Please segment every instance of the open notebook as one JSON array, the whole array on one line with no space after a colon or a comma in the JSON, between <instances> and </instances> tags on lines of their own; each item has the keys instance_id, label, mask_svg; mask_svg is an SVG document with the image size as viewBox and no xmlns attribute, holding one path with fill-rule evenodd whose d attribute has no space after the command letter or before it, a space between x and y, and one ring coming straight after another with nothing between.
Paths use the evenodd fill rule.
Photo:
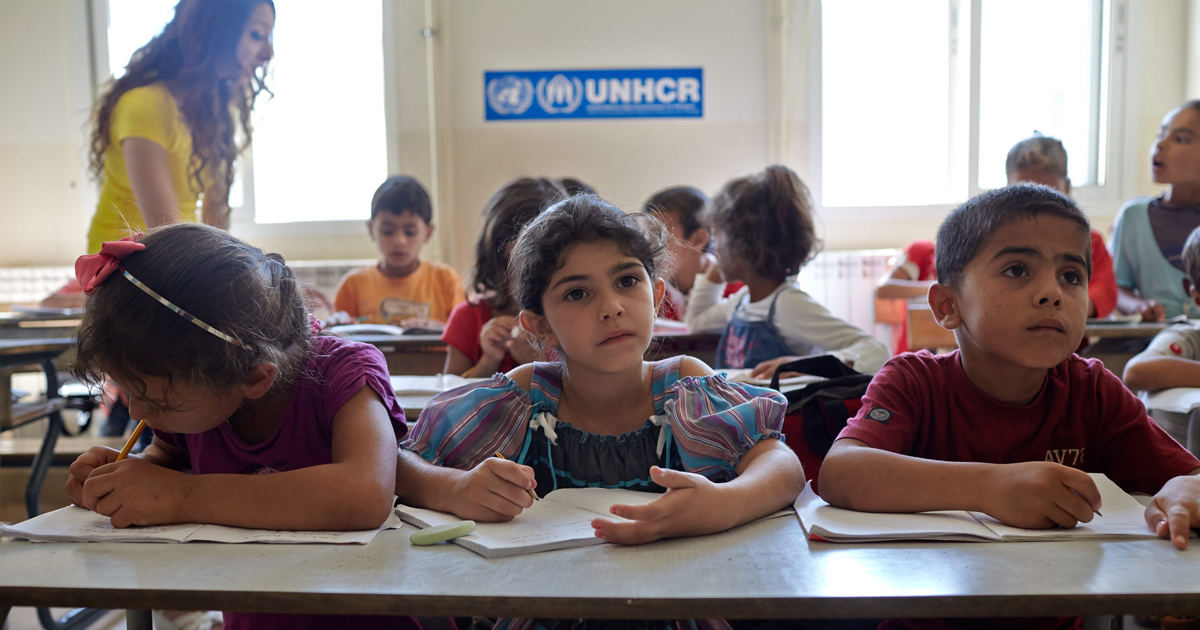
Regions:
<instances>
[{"instance_id":1,"label":"open notebook","mask_svg":"<svg viewBox=\"0 0 1200 630\"><path fill-rule=\"evenodd\" d=\"M0 536L11 536L37 542L148 542L177 543L198 541L226 543L286 543L367 544L381 531L400 527L401 523L394 513L380 528L360 531L282 531L249 529L196 523L145 527L113 528L109 518L77 506L68 506L13 525L0 523Z\"/></svg>"},{"instance_id":2,"label":"open notebook","mask_svg":"<svg viewBox=\"0 0 1200 630\"><path fill-rule=\"evenodd\" d=\"M606 543L595 536L591 523L597 516L616 521L627 520L609 513L609 507L618 504L637 505L649 503L662 494L619 489L591 488L573 488L554 490L508 523L479 523L472 534L454 539L454 543L488 558L497 558ZM430 527L463 520L456 516L436 511L399 505L396 510L402 520L419 528ZM763 518L770 518L792 514L792 509L785 509Z\"/></svg>"},{"instance_id":3,"label":"open notebook","mask_svg":"<svg viewBox=\"0 0 1200 630\"><path fill-rule=\"evenodd\" d=\"M1068 529L1024 529L1006 525L989 516L978 512L950 511L904 514L859 512L830 506L813 492L810 483L795 503L796 512L809 539L833 542L870 542L916 540L994 542L1057 541L1087 539L1131 539L1156 537L1144 520L1144 506L1101 473L1090 473L1101 494L1103 516L1095 515L1091 522Z\"/></svg>"}]
</instances>

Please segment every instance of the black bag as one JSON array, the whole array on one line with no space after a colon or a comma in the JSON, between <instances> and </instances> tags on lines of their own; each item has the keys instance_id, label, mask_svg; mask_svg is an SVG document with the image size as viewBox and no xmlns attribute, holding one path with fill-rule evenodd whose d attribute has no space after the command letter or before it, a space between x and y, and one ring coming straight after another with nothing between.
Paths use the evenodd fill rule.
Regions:
<instances>
[{"instance_id":1,"label":"black bag","mask_svg":"<svg viewBox=\"0 0 1200 630\"><path fill-rule=\"evenodd\" d=\"M824 355L802 359L777 367L771 381L771 387L779 391L780 374L786 372L797 372L827 379L784 394L788 401L783 433L792 440L789 444L801 457L803 463L806 456L801 454L795 441L798 433L803 433L805 443L811 454L823 459L839 433L862 406L862 400L873 375L859 373L832 356Z\"/></svg>"}]
</instances>

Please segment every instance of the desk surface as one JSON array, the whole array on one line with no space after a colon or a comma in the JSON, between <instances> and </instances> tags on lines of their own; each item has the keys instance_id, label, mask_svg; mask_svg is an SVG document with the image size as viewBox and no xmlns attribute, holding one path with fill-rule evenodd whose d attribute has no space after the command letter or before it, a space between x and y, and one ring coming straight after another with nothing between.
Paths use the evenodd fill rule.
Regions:
<instances>
[{"instance_id":1,"label":"desk surface","mask_svg":"<svg viewBox=\"0 0 1200 630\"><path fill-rule=\"evenodd\" d=\"M807 542L794 516L755 523L731 533L624 548L608 545L490 560L453 545L414 548L407 543L411 528L383 533L368 546L185 544L34 544L22 541L0 542L0 605L33 605L236 610L275 612L631 618L767 618L1141 614L1200 614L1200 545L1178 553L1166 541L1042 543L925 543L846 545Z\"/></svg>"},{"instance_id":2,"label":"desk surface","mask_svg":"<svg viewBox=\"0 0 1200 630\"><path fill-rule=\"evenodd\" d=\"M10 355L26 353L34 353L66 350L75 344L74 338L50 338L48 339L0 339L0 355Z\"/></svg>"}]
</instances>

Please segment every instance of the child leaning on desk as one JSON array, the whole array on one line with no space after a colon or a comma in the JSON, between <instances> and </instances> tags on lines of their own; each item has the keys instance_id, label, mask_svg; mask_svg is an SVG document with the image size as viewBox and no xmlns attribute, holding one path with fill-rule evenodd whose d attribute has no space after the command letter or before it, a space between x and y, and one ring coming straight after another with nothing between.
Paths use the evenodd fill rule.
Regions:
<instances>
[{"instance_id":1,"label":"child leaning on desk","mask_svg":"<svg viewBox=\"0 0 1200 630\"><path fill-rule=\"evenodd\" d=\"M1131 389L1149 391L1178 387L1200 388L1200 327L1191 322L1174 325L1157 334L1147 349L1130 360L1125 366L1124 375L1125 384ZM1196 228L1187 238L1182 253L1183 262L1189 277L1191 298L1200 309L1200 253L1200 228Z\"/></svg>"},{"instance_id":2,"label":"child leaning on desk","mask_svg":"<svg viewBox=\"0 0 1200 630\"><path fill-rule=\"evenodd\" d=\"M1014 526L1033 528L1068 527L1091 520L1094 511L1102 509L1097 488L1086 472L1103 472L1126 491L1155 494L1144 515L1149 526L1183 550L1191 527L1200 522L1200 462L1152 422L1138 399L1096 359L1083 359L1072 354L1082 339L1088 307L1087 283L1090 266L1089 223L1071 199L1043 185L1019 184L981 195L952 212L937 232L937 283L930 289L929 305L941 325L953 330L960 350L938 356L924 352L903 354L890 360L871 382L860 411L839 436L821 467L822 498L836 506L871 512L978 510ZM1034 626L1058 627L1074 620L1039 620ZM945 625L891 621L891 627Z\"/></svg>"},{"instance_id":3,"label":"child leaning on desk","mask_svg":"<svg viewBox=\"0 0 1200 630\"><path fill-rule=\"evenodd\" d=\"M99 254L80 258L75 267L89 299L78 334L76 376L95 384L106 374L128 395L131 415L154 430L153 442L143 453L118 462L116 450L95 446L71 464L67 490L73 502L110 518L115 527L193 522L276 530L359 530L380 527L392 510L396 444L406 431L403 411L395 401L383 356L375 347L334 337L315 336L295 277L279 255L268 255L215 228L185 222L103 245ZM411 618L225 613L225 628L420 627Z\"/></svg>"},{"instance_id":4,"label":"child leaning on desk","mask_svg":"<svg viewBox=\"0 0 1200 630\"><path fill-rule=\"evenodd\" d=\"M498 371L507 372L538 357L537 351L517 326L516 317L517 313L508 280L508 269L511 249L521 228L551 204L567 196L562 186L550 179L522 177L506 183L490 197L483 211L484 222L475 245L476 260L467 301L459 303L451 312L441 338L447 345L447 356L444 373L486 379Z\"/></svg>"}]
</instances>

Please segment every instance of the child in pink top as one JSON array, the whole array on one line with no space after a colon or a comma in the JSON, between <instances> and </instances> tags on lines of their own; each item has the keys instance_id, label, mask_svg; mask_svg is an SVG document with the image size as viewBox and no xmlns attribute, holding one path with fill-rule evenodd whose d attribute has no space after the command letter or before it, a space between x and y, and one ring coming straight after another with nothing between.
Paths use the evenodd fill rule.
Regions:
<instances>
[{"instance_id":1,"label":"child in pink top","mask_svg":"<svg viewBox=\"0 0 1200 630\"><path fill-rule=\"evenodd\" d=\"M154 441L141 453L118 463L116 450L95 446L71 464L67 489L73 503L110 517L114 527L195 522L275 530L365 530L380 526L392 512L397 443L406 434L403 412L394 398L382 353L373 347L336 338L314 337L296 278L278 255L268 255L215 228L197 224L176 224L137 238L105 244L98 255L81 257L75 268L88 298L72 371L84 381L98 383L105 373L128 396L131 415L154 429ZM225 628L420 628L415 620L404 617L226 613Z\"/></svg>"}]
</instances>

